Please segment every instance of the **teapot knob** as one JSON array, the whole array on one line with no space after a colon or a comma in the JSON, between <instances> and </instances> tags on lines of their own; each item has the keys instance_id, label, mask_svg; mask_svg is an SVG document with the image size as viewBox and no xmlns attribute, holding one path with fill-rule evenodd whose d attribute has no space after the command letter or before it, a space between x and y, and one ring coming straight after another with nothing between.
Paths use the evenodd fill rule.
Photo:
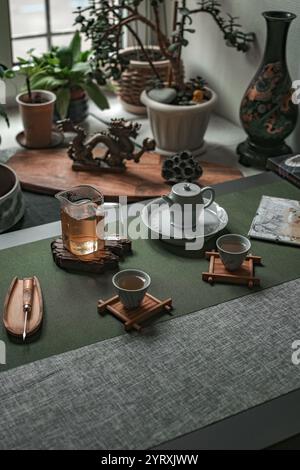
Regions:
<instances>
[{"instance_id":1,"label":"teapot knob","mask_svg":"<svg viewBox=\"0 0 300 470\"><path fill-rule=\"evenodd\" d=\"M184 190L189 191L191 191L191 187L190 184L186 183L184 186Z\"/></svg>"}]
</instances>

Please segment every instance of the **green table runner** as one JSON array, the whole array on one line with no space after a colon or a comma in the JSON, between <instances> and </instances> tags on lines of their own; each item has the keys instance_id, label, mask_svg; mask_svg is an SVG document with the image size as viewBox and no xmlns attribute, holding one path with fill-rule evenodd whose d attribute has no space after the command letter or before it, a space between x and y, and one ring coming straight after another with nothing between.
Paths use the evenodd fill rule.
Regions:
<instances>
[{"instance_id":1,"label":"green table runner","mask_svg":"<svg viewBox=\"0 0 300 470\"><path fill-rule=\"evenodd\" d=\"M8 369L123 334L124 330L123 325L109 315L103 318L97 314L97 299L107 298L113 294L111 282L112 273L103 276L73 274L62 271L53 263L50 248L50 239L1 251L0 258L1 281L0 286L0 301L3 305L6 292L14 276L24 277L34 275L39 277L44 295L44 323L38 339L30 344L21 345L8 338L2 324L0 328L0 338L7 343L7 366L1 366L0 371ZM249 294L249 290L245 287L226 285L216 285L212 287L200 280L202 272L207 270L208 262L200 256L191 255L184 257L182 252L157 241L138 240L133 243L134 254L121 263L120 268L141 268L147 271L152 278L151 294L161 298L173 297L175 316L185 314ZM262 195L299 199L299 190L286 182L282 181L253 189L221 196L217 201L228 211L230 222L228 228L229 232L247 234ZM300 248L273 244L259 241L253 241L253 253L262 256L266 267L257 269L262 282L262 288L267 288L300 277ZM163 320L170 318L164 315Z\"/></svg>"}]
</instances>

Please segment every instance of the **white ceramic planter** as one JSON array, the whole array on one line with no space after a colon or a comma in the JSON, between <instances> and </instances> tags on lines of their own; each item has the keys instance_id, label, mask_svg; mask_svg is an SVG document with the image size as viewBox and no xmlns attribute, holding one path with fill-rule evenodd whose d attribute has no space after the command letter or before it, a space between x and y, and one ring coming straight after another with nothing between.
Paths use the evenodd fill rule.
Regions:
<instances>
[{"instance_id":1,"label":"white ceramic planter","mask_svg":"<svg viewBox=\"0 0 300 470\"><path fill-rule=\"evenodd\" d=\"M147 108L149 118L154 138L157 145L157 151L165 156L170 156L179 152L188 150L192 152L194 156L200 155L205 151L204 146L204 136L208 126L210 116L216 105L217 101L217 94L209 88L212 96L208 102L191 106L177 106L160 103L149 98L148 94L145 90L141 96L141 100Z\"/></svg>"}]
</instances>

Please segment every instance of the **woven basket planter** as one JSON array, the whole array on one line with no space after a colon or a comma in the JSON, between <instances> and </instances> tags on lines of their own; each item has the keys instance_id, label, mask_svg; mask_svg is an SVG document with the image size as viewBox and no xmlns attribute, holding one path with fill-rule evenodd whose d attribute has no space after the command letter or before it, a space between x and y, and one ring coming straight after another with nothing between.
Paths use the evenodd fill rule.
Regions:
<instances>
[{"instance_id":1,"label":"woven basket planter","mask_svg":"<svg viewBox=\"0 0 300 470\"><path fill-rule=\"evenodd\" d=\"M146 108L140 100L140 96L147 86L149 80L156 78L148 62L142 60L134 59L130 59L132 56L138 57L138 54L141 49L134 47L128 47L121 52L121 55L127 56L130 60L130 63L126 71L124 71L121 78L118 83L118 93L124 108L127 112L131 112L137 114L146 114L147 112ZM164 82L168 80L169 70L169 60L154 60L153 63L161 78ZM153 46L148 46L146 49L159 58L160 52L159 47Z\"/></svg>"}]
</instances>

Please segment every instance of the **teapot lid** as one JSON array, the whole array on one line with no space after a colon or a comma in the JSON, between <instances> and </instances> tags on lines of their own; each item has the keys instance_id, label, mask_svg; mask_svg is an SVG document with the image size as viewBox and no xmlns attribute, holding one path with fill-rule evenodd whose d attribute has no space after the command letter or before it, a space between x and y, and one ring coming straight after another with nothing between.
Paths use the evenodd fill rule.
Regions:
<instances>
[{"instance_id":1,"label":"teapot lid","mask_svg":"<svg viewBox=\"0 0 300 470\"><path fill-rule=\"evenodd\" d=\"M172 191L172 193L176 195L181 197L185 197L189 198L190 197L194 197L198 196L201 192L201 188L197 185L192 183L184 182L186 183L179 183L173 186Z\"/></svg>"}]
</instances>

